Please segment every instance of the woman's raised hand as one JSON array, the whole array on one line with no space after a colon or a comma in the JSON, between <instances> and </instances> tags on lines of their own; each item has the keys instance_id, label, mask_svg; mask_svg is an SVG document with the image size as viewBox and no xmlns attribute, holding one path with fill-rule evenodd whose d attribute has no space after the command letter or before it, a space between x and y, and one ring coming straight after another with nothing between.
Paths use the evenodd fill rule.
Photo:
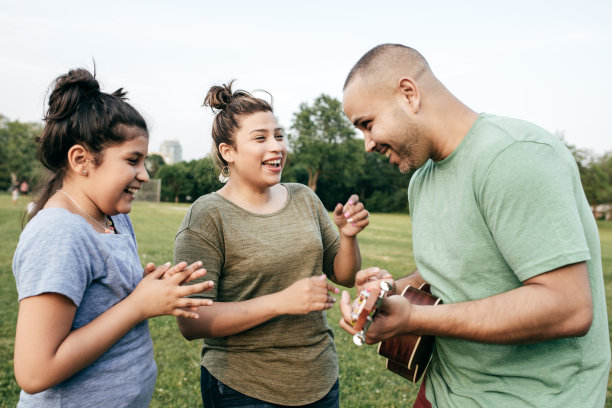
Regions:
<instances>
[{"instance_id":1,"label":"woman's raised hand","mask_svg":"<svg viewBox=\"0 0 612 408\"><path fill-rule=\"evenodd\" d=\"M353 237L365 228L369 223L369 212L364 207L363 203L359 202L359 196L353 193L345 205L338 203L334 210L334 221L338 228L340 233L348 237Z\"/></svg>"},{"instance_id":2,"label":"woman's raised hand","mask_svg":"<svg viewBox=\"0 0 612 408\"><path fill-rule=\"evenodd\" d=\"M143 314L143 319L161 315L171 315L192 318L198 318L196 311L198 307L211 305L212 301L208 299L187 298L186 296L206 291L213 287L213 282L209 281L188 285L184 284L205 275L206 271L200 268L203 264L199 261L187 266L187 262L181 262L173 266L169 263L156 267L151 263L147 264L144 270L145 276L130 296L135 301L136 307L140 308Z\"/></svg>"}]
</instances>

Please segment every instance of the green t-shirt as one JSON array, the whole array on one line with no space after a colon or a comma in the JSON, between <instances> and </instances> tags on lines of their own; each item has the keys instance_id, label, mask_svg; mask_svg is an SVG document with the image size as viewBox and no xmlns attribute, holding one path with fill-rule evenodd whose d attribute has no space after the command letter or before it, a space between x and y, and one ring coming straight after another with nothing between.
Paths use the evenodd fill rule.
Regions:
<instances>
[{"instance_id":1,"label":"green t-shirt","mask_svg":"<svg viewBox=\"0 0 612 408\"><path fill-rule=\"evenodd\" d=\"M604 405L610 362L610 346L598 230L584 194L574 157L558 139L544 130L527 122L482 113L462 142L451 155L439 162L429 161L413 175L408 191L412 224L415 262L424 279L431 283L432 292L446 303L452 303L480 299L520 287L522 281L565 265L587 260L594 308L593 324L585 337L559 339L527 345L496 345L449 338L436 338L436 349L426 377L426 395L435 407L600 407Z\"/></svg>"},{"instance_id":2,"label":"green t-shirt","mask_svg":"<svg viewBox=\"0 0 612 408\"><path fill-rule=\"evenodd\" d=\"M333 262L339 247L339 235L326 210L316 195L306 186L299 184L282 184L288 189L288 199L283 209L271 214L254 214L232 203L216 192L200 197L187 212L175 240L175 262L184 261L190 263L201 260L208 273L201 279L215 281L214 289L199 295L221 302L238 302L281 291L300 279L333 272ZM272 403L284 405L304 405L319 400L328 393L338 377L338 363L332 332L326 320L325 312L318 311L302 315L283 315L240 333L225 337L204 339L201 362L216 379L242 393Z\"/></svg>"}]
</instances>

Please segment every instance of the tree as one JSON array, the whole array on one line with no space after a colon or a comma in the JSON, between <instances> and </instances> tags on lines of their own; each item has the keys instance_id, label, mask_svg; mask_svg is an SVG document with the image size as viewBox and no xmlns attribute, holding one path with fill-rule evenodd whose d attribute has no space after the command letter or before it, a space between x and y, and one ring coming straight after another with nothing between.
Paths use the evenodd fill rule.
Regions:
<instances>
[{"instance_id":1,"label":"tree","mask_svg":"<svg viewBox=\"0 0 612 408\"><path fill-rule=\"evenodd\" d=\"M347 174L351 175L359 171L357 157L362 157L355 148L355 144L349 142L355 139L355 133L352 125L345 116L342 110L340 101L330 96L323 94L316 98L313 104L302 103L298 112L294 114L293 123L291 127L293 131L289 136L290 146L295 154L296 166L300 165L307 170L308 178L308 186L316 192L319 179L324 175L335 174L339 176Z\"/></svg>"},{"instance_id":2,"label":"tree","mask_svg":"<svg viewBox=\"0 0 612 408\"><path fill-rule=\"evenodd\" d=\"M35 139L42 133L42 125L38 123L24 123L17 121L11 121L0 114L0 189L4 190L8 189L11 185L19 181L27 180L31 181L41 174L42 165L37 159L37 145Z\"/></svg>"},{"instance_id":3,"label":"tree","mask_svg":"<svg viewBox=\"0 0 612 408\"><path fill-rule=\"evenodd\" d=\"M162 166L166 164L162 156L158 154L152 154L147 156L145 160L145 166L149 175L150 179L156 178L157 173Z\"/></svg>"},{"instance_id":4,"label":"tree","mask_svg":"<svg viewBox=\"0 0 612 408\"><path fill-rule=\"evenodd\" d=\"M192 175L194 180L192 189L190 195L192 199L188 199L187 201L191 201L202 195L216 191L224 185L219 180L219 171L216 166L212 157L208 156L201 159L192 161L188 164L190 169L189 171Z\"/></svg>"},{"instance_id":5,"label":"tree","mask_svg":"<svg viewBox=\"0 0 612 408\"><path fill-rule=\"evenodd\" d=\"M217 190L222 187L222 183L218 179L219 172L214 163L212 157L207 157L200 159L187 162L181 162L171 165L163 165L157 173L157 177L162 181L161 193L163 201L186 202L191 202L200 196Z\"/></svg>"},{"instance_id":6,"label":"tree","mask_svg":"<svg viewBox=\"0 0 612 408\"><path fill-rule=\"evenodd\" d=\"M160 168L157 174L157 178L161 179L161 193L163 201L173 201L177 204L179 201L179 195L184 195L190 190L189 181L187 178L188 170L186 165L185 167L181 161L179 163L171 165L165 165Z\"/></svg>"},{"instance_id":7,"label":"tree","mask_svg":"<svg viewBox=\"0 0 612 408\"><path fill-rule=\"evenodd\" d=\"M578 148L566 142L563 132L556 132L556 135L563 141L574 157L576 161L585 195L589 204L593 207L599 204L608 203L612 202L612 157L610 153L606 154L599 158L595 154L588 150Z\"/></svg>"}]
</instances>

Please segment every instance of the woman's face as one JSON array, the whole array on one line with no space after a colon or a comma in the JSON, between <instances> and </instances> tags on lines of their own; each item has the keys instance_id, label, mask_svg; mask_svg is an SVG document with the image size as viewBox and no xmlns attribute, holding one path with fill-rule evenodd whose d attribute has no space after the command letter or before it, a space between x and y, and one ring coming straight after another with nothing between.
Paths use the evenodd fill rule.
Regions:
<instances>
[{"instance_id":1,"label":"woman's face","mask_svg":"<svg viewBox=\"0 0 612 408\"><path fill-rule=\"evenodd\" d=\"M234 146L221 146L223 156L228 163L231 171L229 179L250 185L256 188L268 188L280 182L282 170L286 161L287 148L282 130L278 124L272 112L258 112L248 115L239 118L239 127L234 136Z\"/></svg>"}]
</instances>

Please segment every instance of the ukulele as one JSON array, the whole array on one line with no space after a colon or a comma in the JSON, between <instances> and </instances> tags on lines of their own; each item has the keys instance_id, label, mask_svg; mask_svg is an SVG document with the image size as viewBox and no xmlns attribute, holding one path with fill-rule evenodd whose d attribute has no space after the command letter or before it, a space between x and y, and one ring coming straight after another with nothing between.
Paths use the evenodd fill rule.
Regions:
<instances>
[{"instance_id":1,"label":"ukulele","mask_svg":"<svg viewBox=\"0 0 612 408\"><path fill-rule=\"evenodd\" d=\"M364 344L367 331L373 321L374 316L384 297L391 288L390 282L385 281L380 281L380 287L372 286L362 290L359 296L353 301L351 316L351 322L354 328L360 331L353 336L353 341L356 345L360 346Z\"/></svg>"},{"instance_id":2,"label":"ukulele","mask_svg":"<svg viewBox=\"0 0 612 408\"><path fill-rule=\"evenodd\" d=\"M419 381L422 375L426 370L431 359L435 340L434 336L408 334L394 337L383 341L379 344L378 353L387 359L387 369L415 383ZM437 298L430 293L430 288L428 284L424 284L417 288L411 286L407 286L402 293L413 305L422 305L433 306L441 303L441 299Z\"/></svg>"},{"instance_id":3,"label":"ukulele","mask_svg":"<svg viewBox=\"0 0 612 408\"><path fill-rule=\"evenodd\" d=\"M418 382L428 366L433 351L434 341L434 336L425 336L409 334L394 337L383 341L379 344L378 353L387 359L386 365L387 369L413 382ZM384 297L391 288L391 284L382 280L380 288L374 286L363 290L353 303L352 307L351 320L354 328L360 331L353 336L354 343L359 346L365 344L365 336ZM413 305L437 305L442 301L431 294L427 283L417 288L408 285L402 293Z\"/></svg>"}]
</instances>

